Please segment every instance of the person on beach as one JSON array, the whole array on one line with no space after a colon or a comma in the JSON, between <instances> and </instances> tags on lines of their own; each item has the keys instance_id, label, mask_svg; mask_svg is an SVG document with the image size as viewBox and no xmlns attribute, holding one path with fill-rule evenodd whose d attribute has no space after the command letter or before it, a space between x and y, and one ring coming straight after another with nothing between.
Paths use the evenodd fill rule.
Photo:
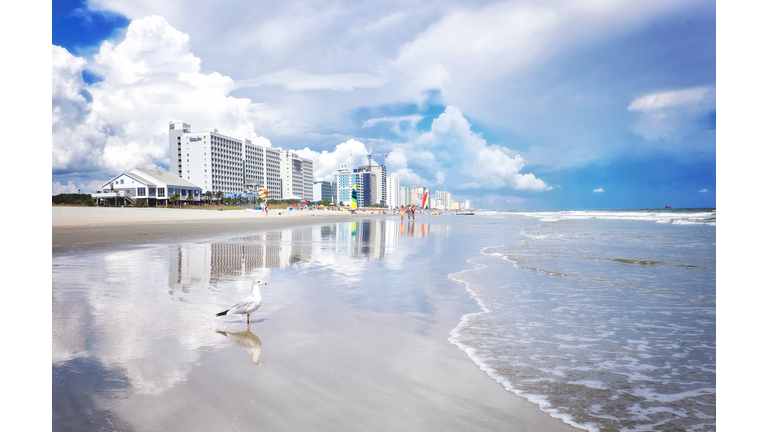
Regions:
<instances>
[{"instance_id":1,"label":"person on beach","mask_svg":"<svg viewBox=\"0 0 768 432\"><path fill-rule=\"evenodd\" d=\"M268 205L265 205L264 208L265 213L265 217L268 216L268 212L269 210Z\"/></svg>"},{"instance_id":2,"label":"person on beach","mask_svg":"<svg viewBox=\"0 0 768 432\"><path fill-rule=\"evenodd\" d=\"M400 216L402 222L405 214L405 210L403 205L401 205L400 208Z\"/></svg>"}]
</instances>

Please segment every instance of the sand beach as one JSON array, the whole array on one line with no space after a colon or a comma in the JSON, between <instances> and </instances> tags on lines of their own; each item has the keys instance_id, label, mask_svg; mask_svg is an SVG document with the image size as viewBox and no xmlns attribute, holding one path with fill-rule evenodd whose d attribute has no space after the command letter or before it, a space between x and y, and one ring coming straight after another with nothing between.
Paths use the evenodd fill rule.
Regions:
<instances>
[{"instance_id":1,"label":"sand beach","mask_svg":"<svg viewBox=\"0 0 768 432\"><path fill-rule=\"evenodd\" d=\"M445 276L464 267L470 252L458 249L452 256L433 256L430 246L447 236L439 218L420 217L415 223L401 224L399 216L337 212L259 212L157 209L52 207L53 290L53 430L91 430L103 428L140 431L163 430L205 431L254 430L563 431L578 430L542 412L537 406L503 389L447 338L463 315L481 310L462 285ZM243 316L214 317L247 293L255 277L269 282L262 290L264 302L248 327Z\"/></svg>"},{"instance_id":2,"label":"sand beach","mask_svg":"<svg viewBox=\"0 0 768 432\"><path fill-rule=\"evenodd\" d=\"M194 237L271 230L324 222L339 222L364 217L382 217L377 213L357 212L353 214L347 211L306 210L302 211L270 210L269 216L259 211L155 208L85 207L67 206L52 206L52 236L54 250L67 247L116 243L136 243L184 237Z\"/></svg>"}]
</instances>

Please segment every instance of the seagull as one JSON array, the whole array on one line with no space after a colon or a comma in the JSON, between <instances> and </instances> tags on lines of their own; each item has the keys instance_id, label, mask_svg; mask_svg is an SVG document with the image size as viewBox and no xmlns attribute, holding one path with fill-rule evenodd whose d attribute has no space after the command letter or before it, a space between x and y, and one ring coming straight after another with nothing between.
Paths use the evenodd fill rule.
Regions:
<instances>
[{"instance_id":1,"label":"seagull","mask_svg":"<svg viewBox=\"0 0 768 432\"><path fill-rule=\"evenodd\" d=\"M259 289L259 285L267 285L266 283L256 279L253 283L251 294L240 301L229 309L216 314L216 316L239 314L247 314L248 324L251 324L250 315L260 307L262 303L261 295Z\"/></svg>"}]
</instances>

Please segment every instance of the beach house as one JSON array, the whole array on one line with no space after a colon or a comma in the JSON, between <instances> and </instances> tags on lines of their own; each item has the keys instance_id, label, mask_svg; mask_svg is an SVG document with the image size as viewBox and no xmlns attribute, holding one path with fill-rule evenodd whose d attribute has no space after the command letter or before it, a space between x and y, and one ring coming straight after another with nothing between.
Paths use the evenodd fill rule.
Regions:
<instances>
[{"instance_id":1,"label":"beach house","mask_svg":"<svg viewBox=\"0 0 768 432\"><path fill-rule=\"evenodd\" d=\"M185 179L166 171L135 168L131 170L118 175L103 184L98 192L92 195L98 204L102 203L125 204L136 204L137 200L144 199L148 206L167 205L170 197L178 194L182 202L189 202L198 203L202 198L202 188Z\"/></svg>"}]
</instances>

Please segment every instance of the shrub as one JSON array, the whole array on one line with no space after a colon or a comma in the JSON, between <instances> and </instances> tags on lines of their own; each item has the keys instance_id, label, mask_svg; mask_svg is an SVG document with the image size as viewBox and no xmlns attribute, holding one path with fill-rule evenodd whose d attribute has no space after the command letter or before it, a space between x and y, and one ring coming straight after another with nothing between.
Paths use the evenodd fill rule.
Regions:
<instances>
[{"instance_id":1,"label":"shrub","mask_svg":"<svg viewBox=\"0 0 768 432\"><path fill-rule=\"evenodd\" d=\"M55 204L83 205L86 206L94 206L93 198L91 194L65 194L63 193L58 195L52 196L52 203Z\"/></svg>"}]
</instances>

